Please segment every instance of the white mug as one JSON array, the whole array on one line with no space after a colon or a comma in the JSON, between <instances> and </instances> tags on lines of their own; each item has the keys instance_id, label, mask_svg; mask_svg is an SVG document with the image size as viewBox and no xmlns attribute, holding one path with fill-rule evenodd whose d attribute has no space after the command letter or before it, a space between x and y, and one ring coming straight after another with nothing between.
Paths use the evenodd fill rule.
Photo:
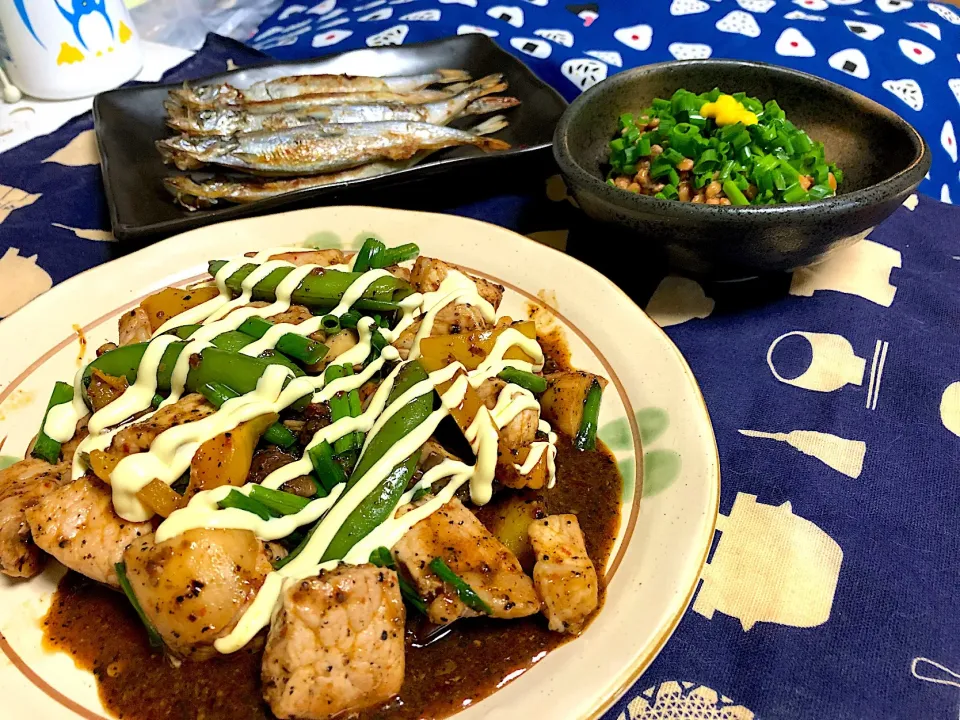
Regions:
<instances>
[{"instance_id":1,"label":"white mug","mask_svg":"<svg viewBox=\"0 0 960 720\"><path fill-rule=\"evenodd\" d=\"M25 93L41 99L62 100L89 96L118 86L136 76L142 67L143 59L139 40L123 0L0 0L0 49L6 40L5 66L11 81Z\"/></svg>"}]
</instances>

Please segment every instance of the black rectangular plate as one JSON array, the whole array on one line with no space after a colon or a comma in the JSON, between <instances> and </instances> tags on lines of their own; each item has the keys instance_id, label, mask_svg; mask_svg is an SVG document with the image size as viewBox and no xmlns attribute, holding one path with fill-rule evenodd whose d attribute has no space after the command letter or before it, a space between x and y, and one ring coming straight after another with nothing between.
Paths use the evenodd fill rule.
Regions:
<instances>
[{"instance_id":1,"label":"black rectangular plate","mask_svg":"<svg viewBox=\"0 0 960 720\"><path fill-rule=\"evenodd\" d=\"M439 68L466 69L475 79L499 71L510 85L505 94L519 98L522 104L505 112L510 124L495 136L512 144L510 150L488 153L472 148L454 148L438 152L418 166L379 177L362 179L292 193L244 205L223 204L211 209L190 212L178 206L162 184L162 179L178 171L162 163L154 142L173 133L166 126L163 104L169 90L179 84L154 84L116 90L96 96L93 112L113 233L118 240L157 238L215 222L269 212L290 205L318 205L326 202L369 201L371 192L441 174L446 184L475 171L478 167L525 156L549 154L554 128L567 104L557 92L537 78L528 67L483 35L469 34L426 43L355 50L311 61L275 62L206 77L196 82L229 82L243 89L254 82L286 75L328 73L378 76L423 73Z\"/></svg>"}]
</instances>

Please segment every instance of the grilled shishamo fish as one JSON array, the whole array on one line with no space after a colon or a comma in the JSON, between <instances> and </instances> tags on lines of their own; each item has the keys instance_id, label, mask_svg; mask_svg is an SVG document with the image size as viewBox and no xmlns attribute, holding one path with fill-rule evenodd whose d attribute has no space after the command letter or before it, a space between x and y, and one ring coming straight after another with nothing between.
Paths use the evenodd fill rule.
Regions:
<instances>
[{"instance_id":1,"label":"grilled shishamo fish","mask_svg":"<svg viewBox=\"0 0 960 720\"><path fill-rule=\"evenodd\" d=\"M182 88L170 91L170 95L186 105L196 107L207 107L221 105L239 105L250 102L267 101L321 93L387 92L407 93L419 90L433 84L448 84L470 80L469 74L462 70L439 69L433 72L406 76L376 77L322 74L281 77L273 80L256 82L248 88L242 90L228 84L189 87L186 83Z\"/></svg>"},{"instance_id":2,"label":"grilled shishamo fish","mask_svg":"<svg viewBox=\"0 0 960 720\"><path fill-rule=\"evenodd\" d=\"M458 94L447 99L416 105L393 102L320 106L302 113L288 112L269 115L253 114L242 108L227 107L208 109L194 109L183 106L171 107L167 123L172 128L191 135L229 135L267 130L279 130L319 122L344 123L388 121L392 120L426 122L443 126L461 115L478 115L501 111L519 104L518 99L505 97L489 98L483 97L507 89L501 74L493 74L474 82Z\"/></svg>"},{"instance_id":3,"label":"grilled shishamo fish","mask_svg":"<svg viewBox=\"0 0 960 720\"><path fill-rule=\"evenodd\" d=\"M346 181L375 177L414 166L428 156L433 151L420 151L407 160L374 162L339 172L303 177L263 180L252 178L244 180L218 179L197 182L187 176L172 176L164 179L164 186L176 199L179 204L190 210L210 207L222 200L235 203L244 204L304 189L320 187ZM490 118L470 129L474 135L488 135L504 129L509 124L505 117L499 115Z\"/></svg>"},{"instance_id":4,"label":"grilled shishamo fish","mask_svg":"<svg viewBox=\"0 0 960 720\"><path fill-rule=\"evenodd\" d=\"M312 124L280 131L243 134L232 138L184 136L158 141L157 146L165 161L174 163L180 170L190 170L213 164L262 175L275 176L305 175L335 172L382 160L406 160L422 150L435 150L453 146L470 145L489 151L508 149L510 145L503 141L452 128L414 122L390 121L386 122L342 124Z\"/></svg>"}]
</instances>

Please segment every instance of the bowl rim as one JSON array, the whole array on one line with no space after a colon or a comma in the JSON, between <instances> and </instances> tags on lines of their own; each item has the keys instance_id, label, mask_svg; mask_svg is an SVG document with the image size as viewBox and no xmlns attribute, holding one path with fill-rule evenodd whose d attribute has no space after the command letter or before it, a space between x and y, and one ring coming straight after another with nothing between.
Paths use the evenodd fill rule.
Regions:
<instances>
[{"instance_id":1,"label":"bowl rim","mask_svg":"<svg viewBox=\"0 0 960 720\"><path fill-rule=\"evenodd\" d=\"M616 73L585 91L571 103L563 114L555 129L553 147L554 157L564 175L569 175L595 193L599 192L613 204L625 205L637 212L654 212L675 217L702 220L720 211L744 217L784 220L784 216L793 217L826 212L839 213L852 211L878 203L877 191L887 200L914 188L928 172L931 164L931 152L927 142L914 126L894 111L852 89L818 76L783 66L758 61L716 58L677 60L643 65ZM816 201L752 206L718 206L658 199L652 196L629 193L610 186L580 164L568 146L569 129L574 119L600 94L605 84L628 84L637 77L643 77L679 66L729 66L825 86L833 93L850 97L905 131L913 142L914 157L906 167L876 183L851 192Z\"/></svg>"}]
</instances>

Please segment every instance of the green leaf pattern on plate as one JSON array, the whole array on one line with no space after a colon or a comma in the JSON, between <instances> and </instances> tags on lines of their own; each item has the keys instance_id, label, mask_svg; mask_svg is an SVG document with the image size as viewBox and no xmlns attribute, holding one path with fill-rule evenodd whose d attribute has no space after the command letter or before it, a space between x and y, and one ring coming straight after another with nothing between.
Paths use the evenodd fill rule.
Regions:
<instances>
[{"instance_id":1,"label":"green leaf pattern on plate","mask_svg":"<svg viewBox=\"0 0 960 720\"><path fill-rule=\"evenodd\" d=\"M669 488L679 476L681 467L681 455L674 450L663 448L650 449L664 434L669 426L669 414L665 408L651 406L638 410L635 414L641 441L644 451L644 478L643 493L644 497L651 497ZM632 436L627 418L623 417L606 423L599 431L598 435L605 445L618 455L618 468L623 479L623 498L626 503L633 496L636 463L633 451Z\"/></svg>"}]
</instances>

